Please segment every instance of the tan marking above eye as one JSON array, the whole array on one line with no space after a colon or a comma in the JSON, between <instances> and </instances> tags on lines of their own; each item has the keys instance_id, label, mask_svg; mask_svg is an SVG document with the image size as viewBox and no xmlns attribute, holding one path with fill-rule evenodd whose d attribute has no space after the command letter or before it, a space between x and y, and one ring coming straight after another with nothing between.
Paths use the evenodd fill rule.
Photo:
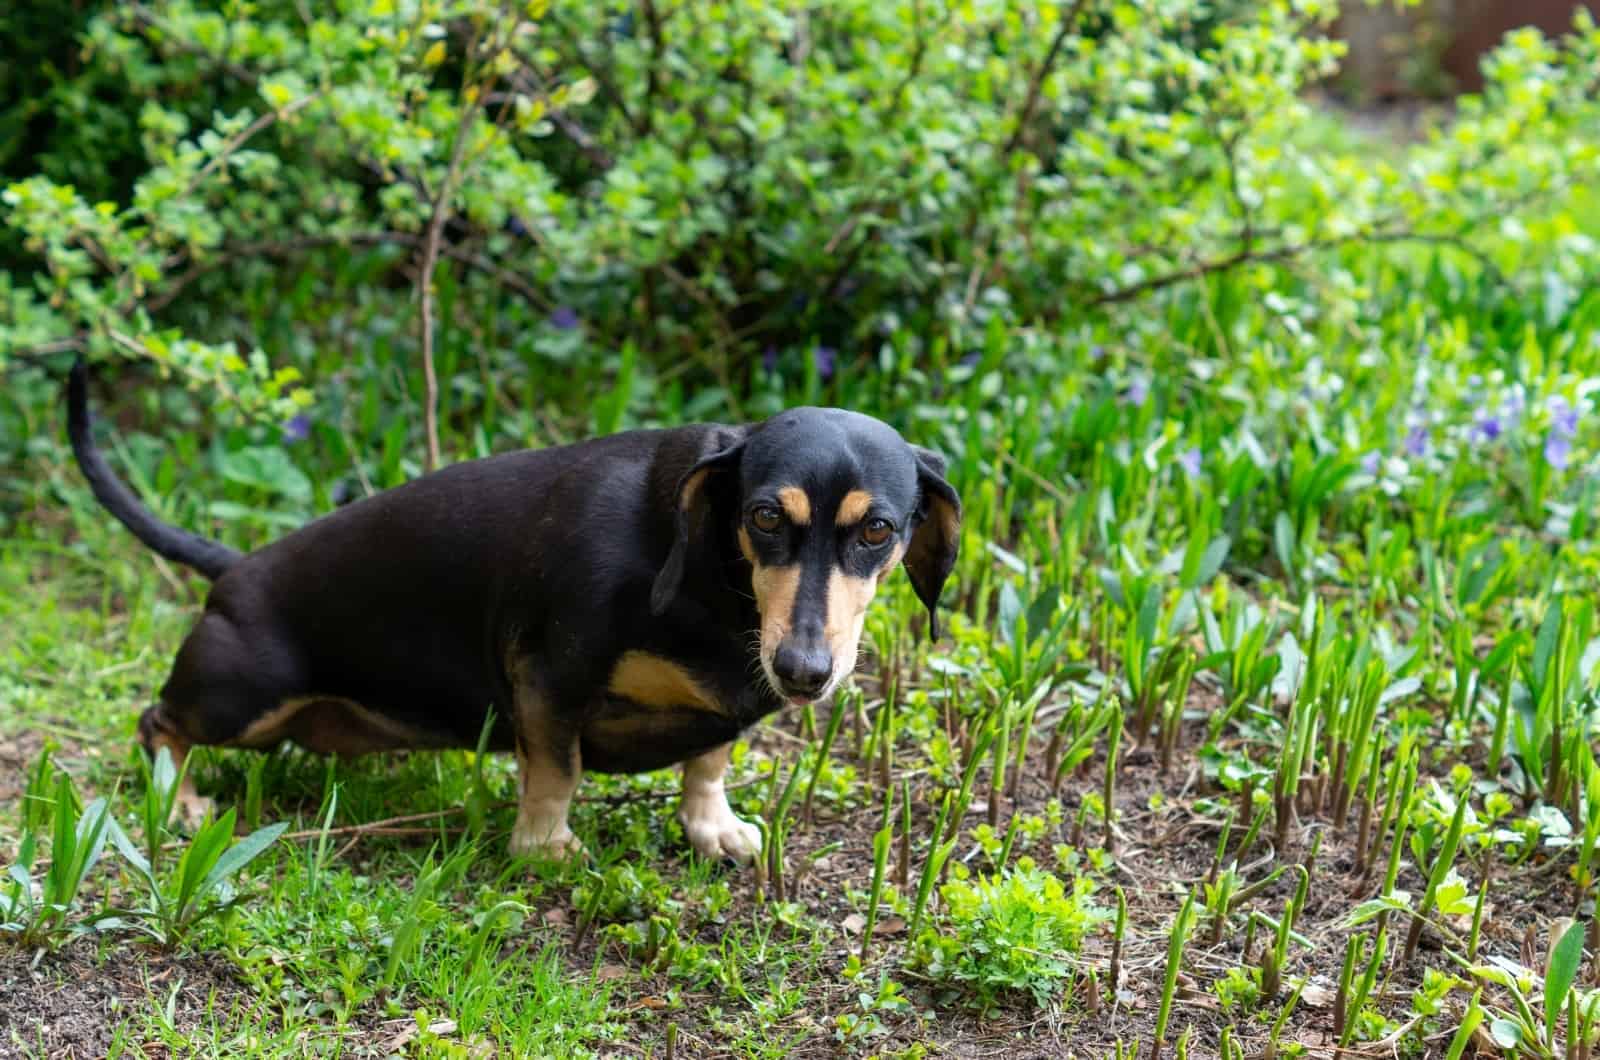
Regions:
<instances>
[{"instance_id":1,"label":"tan marking above eye","mask_svg":"<svg viewBox=\"0 0 1600 1060\"><path fill-rule=\"evenodd\" d=\"M837 526L844 527L853 525L865 517L874 499L872 493L859 489L855 489L848 492L841 501L836 514L835 522Z\"/></svg>"},{"instance_id":2,"label":"tan marking above eye","mask_svg":"<svg viewBox=\"0 0 1600 1060\"><path fill-rule=\"evenodd\" d=\"M686 707L720 712L721 708L714 697L682 666L666 658L642 651L628 651L619 659L612 672L608 685L608 692L644 706L657 708Z\"/></svg>"},{"instance_id":3,"label":"tan marking above eye","mask_svg":"<svg viewBox=\"0 0 1600 1060\"><path fill-rule=\"evenodd\" d=\"M797 486L785 486L777 492L778 499L789 519L797 525L807 525L811 522L812 512L809 496Z\"/></svg>"}]
</instances>

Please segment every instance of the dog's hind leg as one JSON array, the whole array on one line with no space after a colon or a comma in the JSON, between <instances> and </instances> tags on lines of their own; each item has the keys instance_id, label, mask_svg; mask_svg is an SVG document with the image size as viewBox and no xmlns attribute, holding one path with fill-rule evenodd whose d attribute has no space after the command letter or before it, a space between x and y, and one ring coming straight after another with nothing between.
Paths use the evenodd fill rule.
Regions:
<instances>
[{"instance_id":1,"label":"dog's hind leg","mask_svg":"<svg viewBox=\"0 0 1600 1060\"><path fill-rule=\"evenodd\" d=\"M161 748L166 748L171 756L174 767L182 767L193 744L183 735L171 717L164 703L159 703L146 709L140 717L138 731L141 744L153 761ZM189 773L185 769L175 799L178 813L183 822L192 829L200 823L213 808L212 801L199 794Z\"/></svg>"},{"instance_id":2,"label":"dog's hind leg","mask_svg":"<svg viewBox=\"0 0 1600 1060\"><path fill-rule=\"evenodd\" d=\"M568 810L581 778L581 757L578 733L553 718L544 696L525 683L516 690L516 752L519 775L519 806L509 845L510 853L519 856L537 852L560 857L582 854L583 846L568 826Z\"/></svg>"}]
</instances>

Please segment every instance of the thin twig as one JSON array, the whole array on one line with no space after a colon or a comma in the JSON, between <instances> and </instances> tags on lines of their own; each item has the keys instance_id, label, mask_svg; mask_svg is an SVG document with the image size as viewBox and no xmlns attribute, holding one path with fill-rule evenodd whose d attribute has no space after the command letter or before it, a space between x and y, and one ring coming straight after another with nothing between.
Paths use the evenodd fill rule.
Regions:
<instances>
[{"instance_id":1,"label":"thin twig","mask_svg":"<svg viewBox=\"0 0 1600 1060\"><path fill-rule=\"evenodd\" d=\"M190 178L182 192L174 197L174 201L182 201L233 154L257 134L276 122L289 117L316 101L323 93L319 90L291 102L279 108L265 112L259 116L248 126L226 142L216 154Z\"/></svg>"},{"instance_id":2,"label":"thin twig","mask_svg":"<svg viewBox=\"0 0 1600 1060\"><path fill-rule=\"evenodd\" d=\"M1353 245L1413 242L1449 246L1474 258L1503 285L1512 290L1516 289L1493 261L1459 234L1404 231L1376 231L1281 245L1262 250L1247 251L1243 248L1220 258L1203 261L1153 277L1125 287L1102 293L1088 300L1086 305L1097 306L1126 302L1160 289L1246 264L1279 262L1312 253Z\"/></svg>"},{"instance_id":3,"label":"thin twig","mask_svg":"<svg viewBox=\"0 0 1600 1060\"><path fill-rule=\"evenodd\" d=\"M1020 146L1038 104L1044 83L1055 63L1067 37L1072 31L1082 10L1086 6L1087 0L1076 0L1072 7L1062 13L1060 24L1045 56L1030 78L1022 110L1013 133L1002 149L1002 157L1008 157Z\"/></svg>"},{"instance_id":4,"label":"thin twig","mask_svg":"<svg viewBox=\"0 0 1600 1060\"><path fill-rule=\"evenodd\" d=\"M438 426L438 383L433 354L433 273L437 263L443 227L451 210L450 199L461 168L470 128L477 115L482 98L482 90L463 106L454 138L451 157L434 201L417 279L420 302L421 332L421 352L425 380L424 419L426 442L424 472L430 472L439 466L441 460ZM469 58L476 45L475 39L469 47Z\"/></svg>"},{"instance_id":5,"label":"thin twig","mask_svg":"<svg viewBox=\"0 0 1600 1060\"><path fill-rule=\"evenodd\" d=\"M148 312L158 312L176 298L181 291L200 276L237 260L259 257L284 257L303 251L333 246L398 244L415 248L423 242L423 237L401 231L378 231L374 232L336 233L299 236L279 241L244 242L224 245L203 261L196 261L158 295L144 303ZM518 274L485 255L455 245L444 245L439 249L442 255L492 276L537 308L546 311L553 307L550 300Z\"/></svg>"},{"instance_id":6,"label":"thin twig","mask_svg":"<svg viewBox=\"0 0 1600 1060\"><path fill-rule=\"evenodd\" d=\"M244 83L253 86L259 83L260 75L222 56L208 51L199 45L186 39L163 23L157 15L144 5L134 5L126 11L133 19L150 29L158 30L161 35L160 44L170 45L179 51L207 61Z\"/></svg>"},{"instance_id":7,"label":"thin twig","mask_svg":"<svg viewBox=\"0 0 1600 1060\"><path fill-rule=\"evenodd\" d=\"M552 26L571 50L572 57L593 76L601 91L613 104L628 125L637 134L642 134L644 130L632 113L614 76L615 67L609 56L609 45L607 45L608 57L606 62L600 63L588 58L578 40L561 19L553 14L540 25ZM516 53L526 63L527 59ZM608 39L602 34L602 39Z\"/></svg>"},{"instance_id":8,"label":"thin twig","mask_svg":"<svg viewBox=\"0 0 1600 1060\"><path fill-rule=\"evenodd\" d=\"M543 99L548 106L547 117L599 171L605 172L614 167L614 160L601 144L564 108L553 105L545 74L533 64L533 60L512 49L512 54L524 64L525 69L511 73L511 82L520 92Z\"/></svg>"},{"instance_id":9,"label":"thin twig","mask_svg":"<svg viewBox=\"0 0 1600 1060\"><path fill-rule=\"evenodd\" d=\"M398 816L362 823L325 829L319 828L287 833L279 838L288 841L308 839L322 836L432 834L436 829L407 828L419 822L459 816L467 812L465 807L447 807L442 809ZM665 800L680 796L682 792L653 790L642 792L626 792L614 795L575 797L572 802L616 806L645 801ZM733 791L766 782L767 777L758 777L727 786L725 791ZM494 803L487 807L487 811L497 811L518 806L517 800L507 800Z\"/></svg>"},{"instance_id":10,"label":"thin twig","mask_svg":"<svg viewBox=\"0 0 1600 1060\"><path fill-rule=\"evenodd\" d=\"M913 0L913 48L911 58L905 75L901 78L891 96L891 101L885 115L887 119L898 115L903 102L904 93L920 74L927 47L927 35L924 29L922 0Z\"/></svg>"},{"instance_id":11,"label":"thin twig","mask_svg":"<svg viewBox=\"0 0 1600 1060\"><path fill-rule=\"evenodd\" d=\"M643 135L648 136L653 133L653 116L660 89L660 67L664 50L664 44L661 18L653 0L641 0L649 35L650 53L646 71L646 95L642 109Z\"/></svg>"}]
</instances>

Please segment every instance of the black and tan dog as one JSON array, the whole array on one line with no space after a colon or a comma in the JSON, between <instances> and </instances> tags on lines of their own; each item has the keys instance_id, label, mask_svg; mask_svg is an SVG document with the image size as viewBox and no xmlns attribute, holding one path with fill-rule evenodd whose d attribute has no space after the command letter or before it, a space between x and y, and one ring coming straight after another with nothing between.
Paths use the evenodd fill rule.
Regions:
<instances>
[{"instance_id":1,"label":"black and tan dog","mask_svg":"<svg viewBox=\"0 0 1600 1060\"><path fill-rule=\"evenodd\" d=\"M148 751L166 745L179 759L195 744L268 749L288 740L316 752L350 754L389 749L473 747L493 707L492 747L517 754L521 799L510 848L578 850L566 816L582 770L638 772L684 763L681 819L692 845L704 855L748 859L759 847L759 832L730 811L722 782L731 740L782 705L827 698L854 667L866 608L882 579L902 561L930 617L957 555L961 506L939 459L873 418L838 409L796 408L749 428L708 425L630 432L568 446L508 454L455 465L342 508L247 556L161 522L116 478L92 442L85 366L78 364L68 384L69 433L79 464L101 503L151 549L215 580L205 610L182 646L157 704L143 712L138 731ZM188 813L204 812L192 787L184 793Z\"/></svg>"}]
</instances>

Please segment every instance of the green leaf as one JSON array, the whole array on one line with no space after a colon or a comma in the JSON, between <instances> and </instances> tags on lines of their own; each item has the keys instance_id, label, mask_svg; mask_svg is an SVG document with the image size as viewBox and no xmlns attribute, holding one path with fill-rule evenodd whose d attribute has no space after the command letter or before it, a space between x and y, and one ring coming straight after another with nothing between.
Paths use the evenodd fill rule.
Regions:
<instances>
[{"instance_id":1,"label":"green leaf","mask_svg":"<svg viewBox=\"0 0 1600 1060\"><path fill-rule=\"evenodd\" d=\"M1520 1045L1522 1038L1522 1030L1519 1024L1511 1020L1502 1017L1492 1021L1490 1025L1490 1033L1496 1044L1507 1050L1514 1050Z\"/></svg>"},{"instance_id":2,"label":"green leaf","mask_svg":"<svg viewBox=\"0 0 1600 1060\"><path fill-rule=\"evenodd\" d=\"M1297 568L1296 559L1296 538L1292 522L1287 512L1279 510L1274 522L1274 546L1277 558L1285 573L1292 581L1295 577Z\"/></svg>"},{"instance_id":3,"label":"green leaf","mask_svg":"<svg viewBox=\"0 0 1600 1060\"><path fill-rule=\"evenodd\" d=\"M298 503L310 502L312 494L312 486L309 478L291 460L283 449L275 447L247 447L233 451L224 451L219 458L219 469L225 480L281 496Z\"/></svg>"},{"instance_id":4,"label":"green leaf","mask_svg":"<svg viewBox=\"0 0 1600 1060\"><path fill-rule=\"evenodd\" d=\"M181 919L202 895L202 883L228 844L234 828L234 811L230 807L220 819L209 821L200 828L180 858L176 881L177 889L171 904Z\"/></svg>"},{"instance_id":5,"label":"green leaf","mask_svg":"<svg viewBox=\"0 0 1600 1060\"><path fill-rule=\"evenodd\" d=\"M1204 586L1213 580L1226 560L1231 548L1231 538L1226 534L1222 534L1212 541L1203 554L1199 567L1189 587Z\"/></svg>"},{"instance_id":6,"label":"green leaf","mask_svg":"<svg viewBox=\"0 0 1600 1060\"><path fill-rule=\"evenodd\" d=\"M1062 593L1059 585L1051 585L1044 588L1029 605L1026 611L1026 627L1029 632L1030 640L1035 640L1050 630Z\"/></svg>"},{"instance_id":7,"label":"green leaf","mask_svg":"<svg viewBox=\"0 0 1600 1060\"><path fill-rule=\"evenodd\" d=\"M998 598L997 631L1002 643L1009 644L1013 642L1017 617L1024 611L1021 599L1013 583L1009 579L1001 582Z\"/></svg>"},{"instance_id":8,"label":"green leaf","mask_svg":"<svg viewBox=\"0 0 1600 1060\"><path fill-rule=\"evenodd\" d=\"M260 829L234 844L220 857L207 875L202 887L202 892L208 894L262 853L288 829L288 822L277 822Z\"/></svg>"},{"instance_id":9,"label":"green leaf","mask_svg":"<svg viewBox=\"0 0 1600 1060\"><path fill-rule=\"evenodd\" d=\"M1533 679L1536 698L1542 700L1546 686L1550 661L1554 652L1562 621L1562 601L1557 597L1550 602L1542 621L1535 641L1533 663Z\"/></svg>"},{"instance_id":10,"label":"green leaf","mask_svg":"<svg viewBox=\"0 0 1600 1060\"><path fill-rule=\"evenodd\" d=\"M1546 972L1544 997L1545 1005L1544 1015L1547 1043L1554 1043L1556 1025L1561 1015L1567 995L1575 979L1583 953L1583 926L1579 921L1572 921L1552 951Z\"/></svg>"}]
</instances>

